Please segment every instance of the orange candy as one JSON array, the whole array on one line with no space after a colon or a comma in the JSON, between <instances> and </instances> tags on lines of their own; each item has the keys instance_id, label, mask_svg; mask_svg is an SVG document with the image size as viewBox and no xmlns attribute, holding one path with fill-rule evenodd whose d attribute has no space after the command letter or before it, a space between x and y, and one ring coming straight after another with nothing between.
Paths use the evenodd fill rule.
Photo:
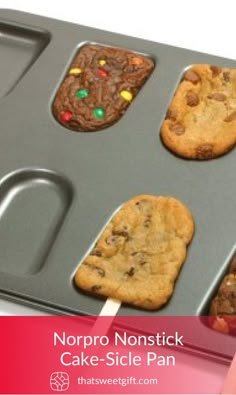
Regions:
<instances>
[{"instance_id":1,"label":"orange candy","mask_svg":"<svg viewBox=\"0 0 236 395\"><path fill-rule=\"evenodd\" d=\"M136 65L140 65L144 62L143 61L140 57L133 57L132 60L132 64Z\"/></svg>"}]
</instances>

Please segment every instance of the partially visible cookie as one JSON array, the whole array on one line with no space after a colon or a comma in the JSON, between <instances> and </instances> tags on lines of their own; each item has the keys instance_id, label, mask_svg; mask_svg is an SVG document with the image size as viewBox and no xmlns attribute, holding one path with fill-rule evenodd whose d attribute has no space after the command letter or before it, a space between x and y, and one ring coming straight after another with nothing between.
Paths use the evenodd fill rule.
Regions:
<instances>
[{"instance_id":1,"label":"partially visible cookie","mask_svg":"<svg viewBox=\"0 0 236 395\"><path fill-rule=\"evenodd\" d=\"M216 295L211 303L210 310L210 324L215 330L226 333L236 334L236 255L234 255L230 262L228 273L224 277L221 283Z\"/></svg>"},{"instance_id":2,"label":"partially visible cookie","mask_svg":"<svg viewBox=\"0 0 236 395\"><path fill-rule=\"evenodd\" d=\"M186 206L176 199L171 197L140 195L126 202L105 228L92 251L79 266L75 276L75 284L80 288L91 293L108 297L112 297L129 304L145 309L153 310L159 308L167 302L173 293L175 281L186 258L187 246L193 237L194 225L192 215Z\"/></svg>"},{"instance_id":3,"label":"partially visible cookie","mask_svg":"<svg viewBox=\"0 0 236 395\"><path fill-rule=\"evenodd\" d=\"M213 300L211 304L210 311L210 316L217 316L211 318L211 326L215 329L221 332L227 333L231 333L236 334L236 273L231 272L225 276L220 286L217 294Z\"/></svg>"},{"instance_id":4,"label":"partially visible cookie","mask_svg":"<svg viewBox=\"0 0 236 395\"><path fill-rule=\"evenodd\" d=\"M232 149L236 143L236 69L220 68L220 67L203 64L193 66L185 72L183 79L180 84L169 107L166 117L161 128L161 137L165 145L174 153L184 158L196 159L201 160L214 158L223 155Z\"/></svg>"},{"instance_id":5,"label":"partially visible cookie","mask_svg":"<svg viewBox=\"0 0 236 395\"><path fill-rule=\"evenodd\" d=\"M232 273L226 275L223 280L219 288L217 295L213 300L212 302L210 311L211 315L236 315L236 274Z\"/></svg>"}]
</instances>

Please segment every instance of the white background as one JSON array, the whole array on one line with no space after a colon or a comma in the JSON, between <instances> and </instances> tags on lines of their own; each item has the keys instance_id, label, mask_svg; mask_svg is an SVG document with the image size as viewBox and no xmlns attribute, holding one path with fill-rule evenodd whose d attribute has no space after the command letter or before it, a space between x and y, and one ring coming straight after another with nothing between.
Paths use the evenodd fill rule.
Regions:
<instances>
[{"instance_id":1,"label":"white background","mask_svg":"<svg viewBox=\"0 0 236 395\"><path fill-rule=\"evenodd\" d=\"M0 0L0 8L9 8L19 10L85 25L143 38L151 40L205 52L225 57L236 58L236 0L120 0L17 0Z\"/></svg>"},{"instance_id":2,"label":"white background","mask_svg":"<svg viewBox=\"0 0 236 395\"><path fill-rule=\"evenodd\" d=\"M214 0L129 0L51 0L0 0L0 8L9 8L41 15L102 29L164 43L230 58L236 59L236 0L226 0L222 1ZM16 309L14 305L0 300L0 314L15 313L20 314L28 312L20 307Z\"/></svg>"}]
</instances>

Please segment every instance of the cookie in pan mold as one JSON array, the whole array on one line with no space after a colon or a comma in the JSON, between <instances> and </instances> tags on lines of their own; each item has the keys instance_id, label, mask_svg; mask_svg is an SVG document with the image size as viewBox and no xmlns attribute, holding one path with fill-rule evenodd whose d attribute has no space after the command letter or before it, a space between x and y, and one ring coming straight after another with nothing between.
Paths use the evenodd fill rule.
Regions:
<instances>
[{"instance_id":1,"label":"cookie in pan mold","mask_svg":"<svg viewBox=\"0 0 236 395\"><path fill-rule=\"evenodd\" d=\"M75 131L87 132L99 130L107 127L118 121L127 109L143 85L150 75L154 68L154 61L149 57L124 49L117 48L98 45L85 45L79 51L72 63L57 93L53 103L53 113L55 117L62 125Z\"/></svg>"},{"instance_id":2,"label":"cookie in pan mold","mask_svg":"<svg viewBox=\"0 0 236 395\"><path fill-rule=\"evenodd\" d=\"M75 285L80 288L92 294L115 298L121 301L143 309L152 310L160 308L169 300L174 290L175 282L187 255L187 247L193 237L194 229L194 221L189 209L177 199L170 197L141 195L133 198L125 203L104 229L94 248L79 266L75 275Z\"/></svg>"},{"instance_id":3,"label":"cookie in pan mold","mask_svg":"<svg viewBox=\"0 0 236 395\"><path fill-rule=\"evenodd\" d=\"M220 285L216 295L213 299L210 306L210 324L212 328L216 330L224 333L228 333L236 335L236 255L234 255L230 263L228 273L224 277Z\"/></svg>"},{"instance_id":4,"label":"cookie in pan mold","mask_svg":"<svg viewBox=\"0 0 236 395\"><path fill-rule=\"evenodd\" d=\"M192 67L186 71L180 84L172 100L161 128L161 138L166 147L179 156L185 158L201 160L216 158L230 151L236 145L236 69L223 68L205 64L199 64Z\"/></svg>"}]
</instances>

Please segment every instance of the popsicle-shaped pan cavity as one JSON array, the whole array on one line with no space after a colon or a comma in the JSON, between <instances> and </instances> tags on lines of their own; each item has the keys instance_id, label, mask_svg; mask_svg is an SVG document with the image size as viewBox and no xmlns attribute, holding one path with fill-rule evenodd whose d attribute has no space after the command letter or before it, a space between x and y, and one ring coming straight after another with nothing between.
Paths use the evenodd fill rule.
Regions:
<instances>
[{"instance_id":1,"label":"popsicle-shaped pan cavity","mask_svg":"<svg viewBox=\"0 0 236 395\"><path fill-rule=\"evenodd\" d=\"M44 170L30 169L15 172L7 177L1 182L0 189L0 272L21 276L35 274L41 270L51 249L65 217L71 203L73 195L72 189L68 181L56 173Z\"/></svg>"},{"instance_id":2,"label":"popsicle-shaped pan cavity","mask_svg":"<svg viewBox=\"0 0 236 395\"><path fill-rule=\"evenodd\" d=\"M113 124L119 120L139 91L151 73L154 67L154 63L152 59L146 56L128 50L117 48L98 45L86 45L82 47L70 66L64 79L56 95L53 105L53 112L56 119L63 125L73 130L86 132L100 130Z\"/></svg>"},{"instance_id":3,"label":"popsicle-shaped pan cavity","mask_svg":"<svg viewBox=\"0 0 236 395\"><path fill-rule=\"evenodd\" d=\"M36 60L40 54L50 41L50 34L44 31L32 28L4 22L0 22L0 54L1 58L0 67L0 97L2 97L11 91L17 84L25 73Z\"/></svg>"},{"instance_id":4,"label":"popsicle-shaped pan cavity","mask_svg":"<svg viewBox=\"0 0 236 395\"><path fill-rule=\"evenodd\" d=\"M106 227L97 241L95 247L79 266L75 275L75 283L79 288L96 295L111 297L132 305L149 310L158 309L168 301L173 293L175 281L186 258L187 247L193 237L194 225L192 216L187 207L175 198L158 196L141 195L135 197L123 204L120 210L113 217Z\"/></svg>"}]
</instances>

